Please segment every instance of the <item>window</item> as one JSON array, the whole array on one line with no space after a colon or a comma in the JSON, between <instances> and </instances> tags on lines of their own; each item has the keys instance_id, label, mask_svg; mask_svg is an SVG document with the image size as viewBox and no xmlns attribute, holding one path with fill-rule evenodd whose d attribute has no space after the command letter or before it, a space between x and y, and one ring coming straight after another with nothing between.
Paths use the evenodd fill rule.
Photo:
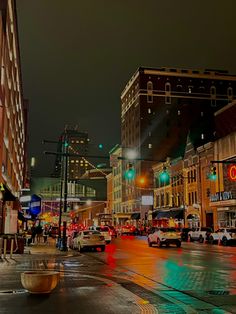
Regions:
<instances>
[{"instance_id":1,"label":"window","mask_svg":"<svg viewBox=\"0 0 236 314\"><path fill-rule=\"evenodd\" d=\"M153 101L153 83L150 81L148 81L147 84L147 101L148 103L152 103Z\"/></svg>"},{"instance_id":2,"label":"window","mask_svg":"<svg viewBox=\"0 0 236 314\"><path fill-rule=\"evenodd\" d=\"M188 193L188 205L191 205L191 193Z\"/></svg>"},{"instance_id":3,"label":"window","mask_svg":"<svg viewBox=\"0 0 236 314\"><path fill-rule=\"evenodd\" d=\"M215 107L216 105L216 87L215 86L211 86L210 90L211 98L211 106Z\"/></svg>"},{"instance_id":4,"label":"window","mask_svg":"<svg viewBox=\"0 0 236 314\"><path fill-rule=\"evenodd\" d=\"M169 206L170 200L169 193L166 193L166 206Z\"/></svg>"},{"instance_id":5,"label":"window","mask_svg":"<svg viewBox=\"0 0 236 314\"><path fill-rule=\"evenodd\" d=\"M152 148L152 144L150 142L148 145L149 150L150 149Z\"/></svg>"},{"instance_id":6,"label":"window","mask_svg":"<svg viewBox=\"0 0 236 314\"><path fill-rule=\"evenodd\" d=\"M165 82L165 103L167 104L171 104L171 85L168 81L166 84Z\"/></svg>"},{"instance_id":7,"label":"window","mask_svg":"<svg viewBox=\"0 0 236 314\"><path fill-rule=\"evenodd\" d=\"M151 108L148 108L148 113L151 114L152 113Z\"/></svg>"},{"instance_id":8,"label":"window","mask_svg":"<svg viewBox=\"0 0 236 314\"><path fill-rule=\"evenodd\" d=\"M234 100L233 99L233 91L232 87L228 87L227 92L229 102L230 101Z\"/></svg>"},{"instance_id":9,"label":"window","mask_svg":"<svg viewBox=\"0 0 236 314\"><path fill-rule=\"evenodd\" d=\"M204 140L204 134L202 132L201 137L201 139Z\"/></svg>"}]
</instances>

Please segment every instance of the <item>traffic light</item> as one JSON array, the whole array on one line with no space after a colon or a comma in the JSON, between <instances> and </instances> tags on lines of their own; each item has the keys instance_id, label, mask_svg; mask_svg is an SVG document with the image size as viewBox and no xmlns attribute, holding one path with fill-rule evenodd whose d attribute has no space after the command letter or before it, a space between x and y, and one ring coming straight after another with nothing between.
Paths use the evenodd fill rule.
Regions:
<instances>
[{"instance_id":1,"label":"traffic light","mask_svg":"<svg viewBox=\"0 0 236 314\"><path fill-rule=\"evenodd\" d=\"M68 147L69 145L69 144L66 140L64 143L64 147Z\"/></svg>"},{"instance_id":2,"label":"traffic light","mask_svg":"<svg viewBox=\"0 0 236 314\"><path fill-rule=\"evenodd\" d=\"M99 149L103 149L103 144L101 142L98 146Z\"/></svg>"},{"instance_id":3,"label":"traffic light","mask_svg":"<svg viewBox=\"0 0 236 314\"><path fill-rule=\"evenodd\" d=\"M164 183L167 183L169 180L169 174L166 167L164 165L162 171L160 174L160 181Z\"/></svg>"},{"instance_id":4,"label":"traffic light","mask_svg":"<svg viewBox=\"0 0 236 314\"><path fill-rule=\"evenodd\" d=\"M137 185L141 186L145 186L147 182L147 180L145 176L139 176L136 181L137 183Z\"/></svg>"},{"instance_id":5,"label":"traffic light","mask_svg":"<svg viewBox=\"0 0 236 314\"><path fill-rule=\"evenodd\" d=\"M209 176L210 180L215 181L217 177L216 171L216 167L214 166L212 166L210 170L210 175Z\"/></svg>"},{"instance_id":6,"label":"traffic light","mask_svg":"<svg viewBox=\"0 0 236 314\"><path fill-rule=\"evenodd\" d=\"M135 175L135 171L131 162L130 164L129 162L128 167L128 168L125 172L125 179L130 180L134 179Z\"/></svg>"}]
</instances>

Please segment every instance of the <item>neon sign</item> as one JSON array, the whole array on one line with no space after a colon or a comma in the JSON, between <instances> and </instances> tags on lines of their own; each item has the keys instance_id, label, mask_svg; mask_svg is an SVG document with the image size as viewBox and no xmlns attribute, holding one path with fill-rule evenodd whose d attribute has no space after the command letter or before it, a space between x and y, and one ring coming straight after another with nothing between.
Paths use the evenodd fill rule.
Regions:
<instances>
[{"instance_id":1,"label":"neon sign","mask_svg":"<svg viewBox=\"0 0 236 314\"><path fill-rule=\"evenodd\" d=\"M232 165L231 164L228 168L228 178L232 181L236 181L236 164Z\"/></svg>"}]
</instances>

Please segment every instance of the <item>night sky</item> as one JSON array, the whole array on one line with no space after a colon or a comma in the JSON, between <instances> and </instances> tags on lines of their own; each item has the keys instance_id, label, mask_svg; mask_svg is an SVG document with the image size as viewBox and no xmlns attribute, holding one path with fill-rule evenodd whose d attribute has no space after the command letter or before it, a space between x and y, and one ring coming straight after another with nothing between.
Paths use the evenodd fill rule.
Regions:
<instances>
[{"instance_id":1,"label":"night sky","mask_svg":"<svg viewBox=\"0 0 236 314\"><path fill-rule=\"evenodd\" d=\"M199 68L225 69L236 75L236 30L235 23L236 1L232 0L172 0L168 1L158 0L30 0L17 0L18 20L24 95L30 101L30 113L29 132L30 138L29 155L37 158L36 174L47 175L51 173L54 158L43 154L43 150L56 150L54 145L42 145L42 139L57 140L65 125L78 125L81 131L87 131L91 140L91 153L97 153L96 145L102 142L107 153L116 143L120 143L120 94L126 83L139 66L157 67L161 66Z\"/></svg>"}]
</instances>

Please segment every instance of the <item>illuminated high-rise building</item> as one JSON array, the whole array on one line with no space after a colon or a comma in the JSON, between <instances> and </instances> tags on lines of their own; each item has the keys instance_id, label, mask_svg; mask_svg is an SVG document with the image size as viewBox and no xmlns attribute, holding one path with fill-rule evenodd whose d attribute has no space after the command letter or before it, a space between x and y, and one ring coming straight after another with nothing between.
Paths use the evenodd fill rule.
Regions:
<instances>
[{"instance_id":1,"label":"illuminated high-rise building","mask_svg":"<svg viewBox=\"0 0 236 314\"><path fill-rule=\"evenodd\" d=\"M58 144L57 150L59 154L57 155L55 163L54 171L52 175L54 177L61 177L61 170L64 166L65 158L64 161L60 153L65 151L65 145L69 145L67 147L68 156L67 173L68 180L75 180L80 178L86 171L86 170L90 169L89 163L86 158L88 147L89 140L87 132L82 132L77 129L77 127L73 128L69 128L67 127L61 135L59 139Z\"/></svg>"}]
</instances>

